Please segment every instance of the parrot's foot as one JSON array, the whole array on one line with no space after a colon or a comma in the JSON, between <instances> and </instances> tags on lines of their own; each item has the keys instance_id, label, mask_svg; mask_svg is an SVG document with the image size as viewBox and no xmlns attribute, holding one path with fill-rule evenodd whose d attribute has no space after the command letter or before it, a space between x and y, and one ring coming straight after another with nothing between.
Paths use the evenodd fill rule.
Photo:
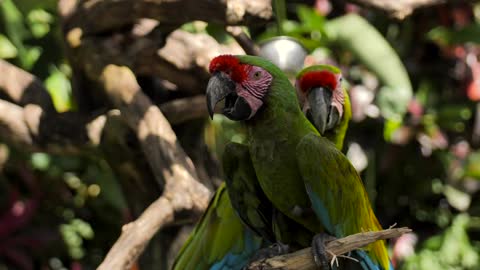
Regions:
<instances>
[{"instance_id":1,"label":"parrot's foot","mask_svg":"<svg viewBox=\"0 0 480 270\"><path fill-rule=\"evenodd\" d=\"M250 262L258 261L259 260L263 260L277 256L285 254L289 252L289 246L278 242L268 247L258 250L256 254L251 258Z\"/></svg>"},{"instance_id":2,"label":"parrot's foot","mask_svg":"<svg viewBox=\"0 0 480 270\"><path fill-rule=\"evenodd\" d=\"M334 236L325 233L321 233L316 235L315 235L312 241L312 253L315 262L318 267L323 270L329 270L330 268L329 261L327 255L327 251L325 245L326 243L336 239Z\"/></svg>"}]
</instances>

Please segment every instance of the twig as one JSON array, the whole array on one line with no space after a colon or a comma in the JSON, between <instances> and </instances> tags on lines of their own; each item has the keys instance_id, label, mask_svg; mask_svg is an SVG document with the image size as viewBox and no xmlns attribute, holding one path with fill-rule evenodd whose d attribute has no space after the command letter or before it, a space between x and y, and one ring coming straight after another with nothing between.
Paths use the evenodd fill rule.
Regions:
<instances>
[{"instance_id":1,"label":"twig","mask_svg":"<svg viewBox=\"0 0 480 270\"><path fill-rule=\"evenodd\" d=\"M403 234L411 232L411 229L404 227L403 228L389 229L381 231L360 233L352 235L329 242L326 246L327 254L329 256L329 260L351 251L363 247L376 241L381 240L398 237ZM248 270L275 270L273 269L281 270L311 270L318 269L313 259L311 248L306 248L292 253L254 262L247 267Z\"/></svg>"},{"instance_id":2,"label":"twig","mask_svg":"<svg viewBox=\"0 0 480 270\"><path fill-rule=\"evenodd\" d=\"M53 110L53 104L49 95L39 79L27 72L5 61L0 59L0 90L8 96L11 100L20 105L32 104L36 104L40 106L45 110Z\"/></svg>"},{"instance_id":3,"label":"twig","mask_svg":"<svg viewBox=\"0 0 480 270\"><path fill-rule=\"evenodd\" d=\"M245 33L241 27L237 26L227 26L226 30L229 34L233 36L234 38L243 49L247 55L259 55L259 49L258 47L249 36Z\"/></svg>"}]
</instances>

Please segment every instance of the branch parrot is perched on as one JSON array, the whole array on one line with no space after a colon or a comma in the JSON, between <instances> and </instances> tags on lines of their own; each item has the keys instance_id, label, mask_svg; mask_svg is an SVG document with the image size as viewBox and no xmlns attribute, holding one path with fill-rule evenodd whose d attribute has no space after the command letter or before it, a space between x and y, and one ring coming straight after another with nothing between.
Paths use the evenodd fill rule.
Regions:
<instances>
[{"instance_id":1,"label":"branch parrot is perched on","mask_svg":"<svg viewBox=\"0 0 480 270\"><path fill-rule=\"evenodd\" d=\"M364 231L382 230L370 206L367 194L359 176L346 157L327 139L322 136L303 114L291 85L285 75L275 66L266 60L257 57L224 55L213 59L210 65L211 78L207 88L207 105L211 116L218 101L225 100L223 112L230 119L243 122L248 130L248 144L244 146L251 160L260 187L274 208L311 234L327 233L339 238ZM311 96L306 93L307 98L316 99L321 98L329 105L317 120L319 129L337 125L342 118L338 116L342 113L339 102L344 97L335 74L323 70L322 82L328 82L328 89L324 89L319 97ZM383 241L377 241L363 250L356 251L354 255L361 260L360 264L365 269L390 269L388 255ZM299 80L300 89L307 90L312 80ZM276 241L287 242L280 237L276 233Z\"/></svg>"},{"instance_id":2,"label":"branch parrot is perched on","mask_svg":"<svg viewBox=\"0 0 480 270\"><path fill-rule=\"evenodd\" d=\"M226 167L225 171L230 188L228 193L233 197L232 202L225 189L225 184L221 185L211 201L207 210L184 245L181 251L177 256L173 269L241 269L260 248L264 248L275 242L275 236L272 231L272 206L263 193L256 178L249 156L236 153L236 155L224 155L230 157L247 156L243 162L236 160L224 160L223 164L233 164L237 166ZM316 104L307 102L317 102L314 98L306 98L321 89L314 87L308 90L299 88L299 81L306 75L311 78L317 76L317 72L329 67L337 76L341 76L339 70L334 67L324 66L313 66L303 70L297 77L297 90L305 113L307 113L312 123L319 122L312 120L314 115L318 115L319 106L328 106L323 103ZM347 126L351 116L351 110L347 92L345 91L344 113L339 125L326 128L325 133L341 150ZM248 151L245 147L232 145L226 151ZM233 203L237 212L250 229L245 226L234 212ZM252 236L251 229L263 238ZM323 81L319 81L321 86Z\"/></svg>"}]
</instances>

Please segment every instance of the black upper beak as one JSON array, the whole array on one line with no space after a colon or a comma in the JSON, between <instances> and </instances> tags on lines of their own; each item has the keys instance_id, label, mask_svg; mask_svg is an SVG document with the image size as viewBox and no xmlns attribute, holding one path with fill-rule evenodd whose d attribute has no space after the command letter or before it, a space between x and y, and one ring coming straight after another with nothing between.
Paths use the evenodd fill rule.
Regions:
<instances>
[{"instance_id":1,"label":"black upper beak","mask_svg":"<svg viewBox=\"0 0 480 270\"><path fill-rule=\"evenodd\" d=\"M211 118L213 118L214 113L216 104L222 100L230 93L235 92L235 82L231 80L229 76L222 72L215 72L209 80L206 92L207 104L208 111Z\"/></svg>"},{"instance_id":2,"label":"black upper beak","mask_svg":"<svg viewBox=\"0 0 480 270\"><path fill-rule=\"evenodd\" d=\"M340 116L338 111L336 107L332 105L332 90L325 88L321 87L317 87L310 90L307 96L307 102L309 103L310 111L309 111L311 119L314 125L321 134L324 134L325 131L334 128L340 120Z\"/></svg>"}]
</instances>

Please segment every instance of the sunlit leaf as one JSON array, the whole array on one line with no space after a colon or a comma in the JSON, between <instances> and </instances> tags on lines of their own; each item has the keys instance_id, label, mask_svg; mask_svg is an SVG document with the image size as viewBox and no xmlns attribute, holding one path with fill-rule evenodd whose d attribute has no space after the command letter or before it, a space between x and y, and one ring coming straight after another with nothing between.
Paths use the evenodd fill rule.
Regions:
<instances>
[{"instance_id":1,"label":"sunlit leaf","mask_svg":"<svg viewBox=\"0 0 480 270\"><path fill-rule=\"evenodd\" d=\"M325 25L328 38L331 42L343 47L351 52L357 59L374 73L378 77L385 87L380 90L378 98L379 102L379 107L383 116L387 118L398 120L405 114L408 104L412 97L412 89L409 77L403 64L394 50L381 34L370 24L363 18L354 14L350 14L328 21Z\"/></svg>"},{"instance_id":2,"label":"sunlit leaf","mask_svg":"<svg viewBox=\"0 0 480 270\"><path fill-rule=\"evenodd\" d=\"M297 14L299 18L302 23L303 27L307 29L313 31L311 30L323 31L324 24L325 22L325 18L319 14L312 8L303 5L299 5L297 9Z\"/></svg>"},{"instance_id":3,"label":"sunlit leaf","mask_svg":"<svg viewBox=\"0 0 480 270\"><path fill-rule=\"evenodd\" d=\"M72 109L72 103L73 105L72 96L72 91L70 82L68 78L65 74L55 67L51 68L50 76L45 80L45 85L52 98L55 107L57 111L62 112L68 111L68 110Z\"/></svg>"},{"instance_id":4,"label":"sunlit leaf","mask_svg":"<svg viewBox=\"0 0 480 270\"><path fill-rule=\"evenodd\" d=\"M473 177L480 180L480 152L473 152L468 156L465 168L465 175L468 176Z\"/></svg>"},{"instance_id":5,"label":"sunlit leaf","mask_svg":"<svg viewBox=\"0 0 480 270\"><path fill-rule=\"evenodd\" d=\"M84 238L85 239L91 239L94 237L94 233L92 228L90 224L81 219L73 219L71 222L71 224L78 234Z\"/></svg>"},{"instance_id":6,"label":"sunlit leaf","mask_svg":"<svg viewBox=\"0 0 480 270\"><path fill-rule=\"evenodd\" d=\"M467 210L470 205L471 201L471 199L470 195L455 188L449 185L447 185L446 187L445 185L444 193L450 205L460 211L463 211Z\"/></svg>"},{"instance_id":7,"label":"sunlit leaf","mask_svg":"<svg viewBox=\"0 0 480 270\"><path fill-rule=\"evenodd\" d=\"M15 58L17 55L17 50L13 44L12 44L8 38L1 34L0 35L0 58L4 59Z\"/></svg>"},{"instance_id":8,"label":"sunlit leaf","mask_svg":"<svg viewBox=\"0 0 480 270\"><path fill-rule=\"evenodd\" d=\"M401 121L393 120L394 119L390 119L386 121L384 128L384 139L388 141L391 139L394 134L402 125Z\"/></svg>"},{"instance_id":9,"label":"sunlit leaf","mask_svg":"<svg viewBox=\"0 0 480 270\"><path fill-rule=\"evenodd\" d=\"M53 18L51 14L42 9L36 9L29 12L27 18L27 22L29 23L30 29L34 37L39 38L43 37L44 36L49 33L50 29L50 25L53 21Z\"/></svg>"},{"instance_id":10,"label":"sunlit leaf","mask_svg":"<svg viewBox=\"0 0 480 270\"><path fill-rule=\"evenodd\" d=\"M40 170L47 170L51 162L50 156L48 154L44 153L33 153L31 156L31 163L34 168Z\"/></svg>"}]
</instances>

